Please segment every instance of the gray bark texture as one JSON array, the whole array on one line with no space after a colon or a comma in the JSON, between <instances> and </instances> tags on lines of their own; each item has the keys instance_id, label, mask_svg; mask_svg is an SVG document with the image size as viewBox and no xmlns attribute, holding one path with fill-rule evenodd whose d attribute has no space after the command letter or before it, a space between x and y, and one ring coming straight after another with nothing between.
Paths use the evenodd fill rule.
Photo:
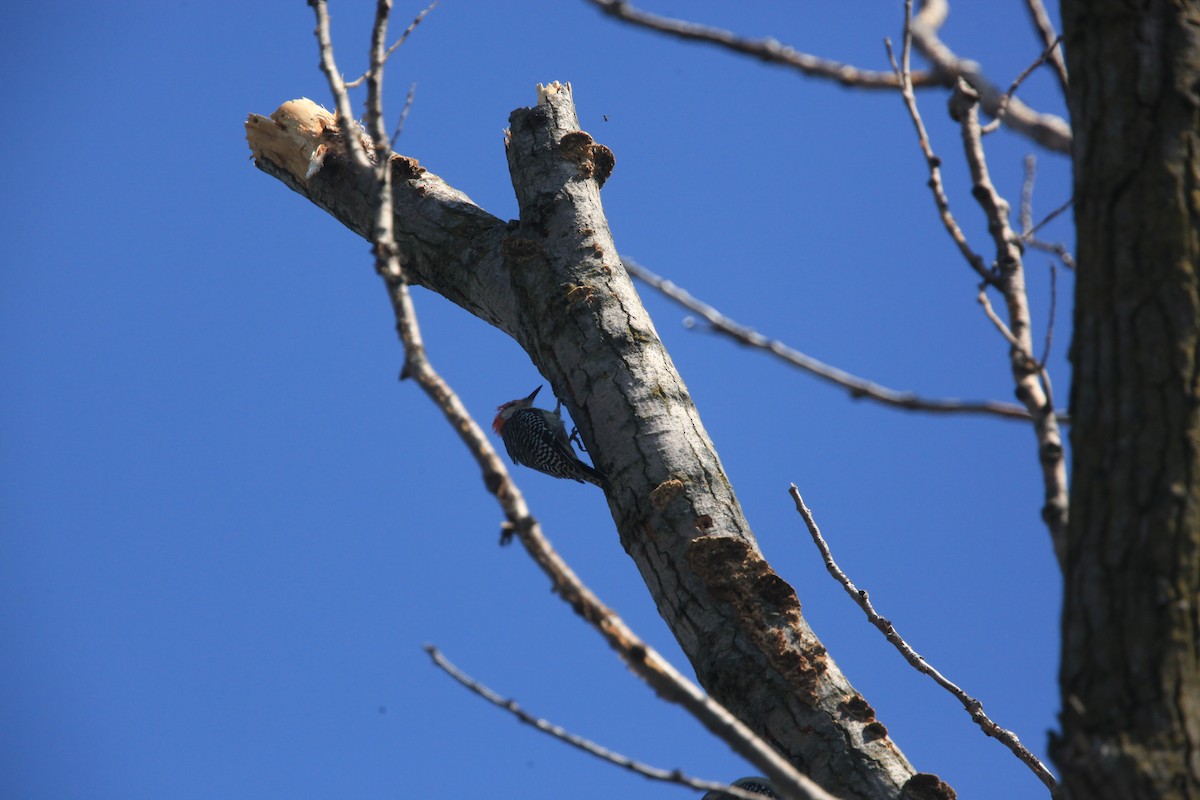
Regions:
<instances>
[{"instance_id":1,"label":"gray bark texture","mask_svg":"<svg viewBox=\"0 0 1200 800\"><path fill-rule=\"evenodd\" d=\"M695 407L619 259L600 201L600 188L613 166L613 153L580 130L569 87L554 84L539 91L539 104L512 112L507 154L521 220L507 223L493 217L409 158L393 155L396 233L409 281L439 293L516 339L577 422L592 461L609 477L608 501L621 543L641 573L655 603L708 692L825 789L844 798L953 797L953 792L933 775L915 774L865 699L854 690L805 622L794 590L764 560ZM362 236L370 235L367 189L339 159L332 122L312 124L287 103L269 119L251 115L246 130L257 166L313 201ZM322 167L309 177L304 177L322 143Z\"/></svg>"},{"instance_id":2,"label":"gray bark texture","mask_svg":"<svg viewBox=\"0 0 1200 800\"><path fill-rule=\"evenodd\" d=\"M1200 2L1153 0L1137 4L1107 0L1063 0L1063 26L1070 76L1078 266L1073 347L1074 382L1071 401L1073 476L1066 554L1061 672L1062 730L1051 746L1062 776L1061 797L1076 800L1200 799L1200 288Z\"/></svg>"}]
</instances>

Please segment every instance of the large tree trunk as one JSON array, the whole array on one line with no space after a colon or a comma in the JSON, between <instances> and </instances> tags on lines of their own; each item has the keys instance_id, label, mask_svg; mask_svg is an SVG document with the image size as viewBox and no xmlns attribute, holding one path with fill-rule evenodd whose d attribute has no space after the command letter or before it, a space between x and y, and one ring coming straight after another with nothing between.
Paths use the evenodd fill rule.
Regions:
<instances>
[{"instance_id":1,"label":"large tree trunk","mask_svg":"<svg viewBox=\"0 0 1200 800\"><path fill-rule=\"evenodd\" d=\"M1066 798L1200 798L1200 333L1200 298L1197 284L1200 249L1200 3L1153 0L1137 5L1106 0L1063 0L1063 23L1071 80L1078 259L1072 400L1073 483L1066 558L1061 676L1062 736L1053 746Z\"/></svg>"}]
</instances>

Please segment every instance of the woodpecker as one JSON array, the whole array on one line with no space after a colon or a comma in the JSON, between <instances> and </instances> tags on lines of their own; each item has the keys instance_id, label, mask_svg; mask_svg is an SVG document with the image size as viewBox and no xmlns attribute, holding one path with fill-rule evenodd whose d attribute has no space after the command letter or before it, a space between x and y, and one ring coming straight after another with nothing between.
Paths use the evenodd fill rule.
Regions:
<instances>
[{"instance_id":1,"label":"woodpecker","mask_svg":"<svg viewBox=\"0 0 1200 800\"><path fill-rule=\"evenodd\" d=\"M531 407L542 386L526 397L502 404L493 422L493 430L500 435L512 461L552 476L592 483L603 488L608 488L604 474L578 459L571 446L560 412L561 401L553 412Z\"/></svg>"},{"instance_id":2,"label":"woodpecker","mask_svg":"<svg viewBox=\"0 0 1200 800\"><path fill-rule=\"evenodd\" d=\"M765 777L747 777L736 780L730 785L769 798L778 798L773 786ZM731 796L724 792L714 791L706 794L701 800L726 800Z\"/></svg>"}]
</instances>

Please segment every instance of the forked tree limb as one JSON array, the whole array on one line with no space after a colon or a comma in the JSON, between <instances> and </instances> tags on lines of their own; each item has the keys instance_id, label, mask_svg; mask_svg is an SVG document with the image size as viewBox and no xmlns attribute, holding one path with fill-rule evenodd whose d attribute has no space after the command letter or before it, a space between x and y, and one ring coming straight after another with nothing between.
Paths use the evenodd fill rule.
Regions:
<instances>
[{"instance_id":1,"label":"forked tree limb","mask_svg":"<svg viewBox=\"0 0 1200 800\"><path fill-rule=\"evenodd\" d=\"M919 12L913 20L913 38L918 50L932 65L932 69L911 72L911 87L954 87L959 79L965 79L977 90L984 112L1003 120L1006 125L1053 151L1069 155L1072 135L1068 122L1057 115L1039 112L1015 97L1008 98L988 77L979 63L957 55L938 36L949 13L947 0L922 0ZM858 89L900 89L895 74L860 68L799 51L770 37L755 39L741 36L730 31L685 20L661 16L636 8L627 0L587 0L607 15L631 25L689 41L702 42L773 64L794 69L808 76L829 80ZM1049 56L1056 67L1061 66L1061 54L1054 48ZM1042 45L1049 48L1055 36L1051 34ZM1046 37L1048 28L1040 28L1041 36ZM1059 74L1065 84L1065 71Z\"/></svg>"},{"instance_id":2,"label":"forked tree limb","mask_svg":"<svg viewBox=\"0 0 1200 800\"><path fill-rule=\"evenodd\" d=\"M599 187L612 167L612 153L579 129L569 87L554 84L539 90L538 105L513 111L506 148L521 213L520 222L506 223L490 215L408 157L392 156L396 237L408 279L441 294L517 339L565 403L595 462L610 478L608 501L624 547L636 563L659 609L708 692L826 789L845 798L900 798L906 784L929 786L937 777L914 772L864 699L850 685L802 618L794 590L771 570L761 554L693 404L619 260L600 202ZM333 118L308 101L293 101L268 118L253 116L246 123L255 163L365 237L372 228L368 188L344 160Z\"/></svg>"},{"instance_id":3,"label":"forked tree limb","mask_svg":"<svg viewBox=\"0 0 1200 800\"><path fill-rule=\"evenodd\" d=\"M1069 155L1072 141L1072 131L1067 121L1056 115L1035 111L1017 97L1005 98L1005 93L990 80L977 62L959 56L939 38L939 33L949 13L949 3L945 0L922 0L919 11L912 19L912 35L914 46L945 77L947 86L953 88L960 79L966 81L979 96L979 102L985 112L993 116L998 116L1003 108L1004 124L1050 150Z\"/></svg>"}]
</instances>

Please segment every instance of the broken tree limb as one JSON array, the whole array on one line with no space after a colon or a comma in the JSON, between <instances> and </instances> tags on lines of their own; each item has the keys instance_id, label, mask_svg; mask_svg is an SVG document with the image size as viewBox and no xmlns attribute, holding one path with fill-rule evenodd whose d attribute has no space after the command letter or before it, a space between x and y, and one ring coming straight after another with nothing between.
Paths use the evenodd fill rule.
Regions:
<instances>
[{"instance_id":1,"label":"broken tree limb","mask_svg":"<svg viewBox=\"0 0 1200 800\"><path fill-rule=\"evenodd\" d=\"M465 195L422 167L416 160L392 153L396 235L401 245L405 271L411 282L434 291L513 336L518 332L509 326L517 317L511 285L503 263L501 242L509 235L508 224L479 208ZM310 100L302 98L284 103L269 118L252 114L246 121L247 140L256 166L324 209L361 237L370 238L371 220L369 177L349 168L334 115Z\"/></svg>"},{"instance_id":2,"label":"broken tree limb","mask_svg":"<svg viewBox=\"0 0 1200 800\"><path fill-rule=\"evenodd\" d=\"M407 276L515 337L567 406L596 465L609 476L608 502L622 541L705 689L826 789L845 798L900 797L906 783L929 784L934 776L915 773L864 699L852 688L803 619L795 592L764 560L690 397L618 257L600 201L600 185L614 166L612 153L579 129L569 86L539 87L537 105L512 112L506 148L522 217L514 224L496 219L409 157L391 154L396 237ZM370 194L359 171L348 169L333 116L308 101L292 101L267 118L252 116L245 125L255 163L365 237L371 228Z\"/></svg>"}]
</instances>

